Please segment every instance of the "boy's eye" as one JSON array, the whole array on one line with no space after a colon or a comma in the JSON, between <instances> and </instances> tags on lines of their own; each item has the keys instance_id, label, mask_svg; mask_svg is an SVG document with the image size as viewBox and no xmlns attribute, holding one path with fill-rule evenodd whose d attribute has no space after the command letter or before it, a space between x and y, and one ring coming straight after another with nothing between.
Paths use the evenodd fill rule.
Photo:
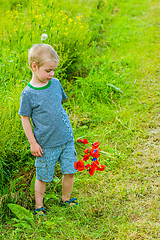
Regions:
<instances>
[{"instance_id":1,"label":"boy's eye","mask_svg":"<svg viewBox=\"0 0 160 240\"><path fill-rule=\"evenodd\" d=\"M49 73L53 71L54 72L56 70L46 70L47 73Z\"/></svg>"}]
</instances>

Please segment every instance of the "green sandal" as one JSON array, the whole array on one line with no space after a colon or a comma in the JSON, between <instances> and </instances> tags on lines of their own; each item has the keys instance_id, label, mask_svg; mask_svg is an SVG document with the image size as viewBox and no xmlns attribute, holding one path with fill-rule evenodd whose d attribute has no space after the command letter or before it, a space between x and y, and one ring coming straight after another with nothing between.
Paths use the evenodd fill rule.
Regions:
<instances>
[{"instance_id":1,"label":"green sandal","mask_svg":"<svg viewBox=\"0 0 160 240\"><path fill-rule=\"evenodd\" d=\"M68 201L63 202L61 198L61 200L60 204L62 205L60 206L65 206L66 207L70 206L70 202L72 204L73 202L73 206L79 205L78 204L77 199L75 198L73 198Z\"/></svg>"},{"instance_id":2,"label":"green sandal","mask_svg":"<svg viewBox=\"0 0 160 240\"><path fill-rule=\"evenodd\" d=\"M43 208L45 207L40 207L42 208L38 208L34 210L33 215L35 215L44 216L46 212L47 211Z\"/></svg>"}]
</instances>

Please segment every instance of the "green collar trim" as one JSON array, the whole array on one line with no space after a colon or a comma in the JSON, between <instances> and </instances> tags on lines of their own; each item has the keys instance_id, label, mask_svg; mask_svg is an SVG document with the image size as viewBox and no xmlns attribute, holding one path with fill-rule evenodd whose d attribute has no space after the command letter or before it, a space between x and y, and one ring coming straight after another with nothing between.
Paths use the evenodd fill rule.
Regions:
<instances>
[{"instance_id":1,"label":"green collar trim","mask_svg":"<svg viewBox=\"0 0 160 240\"><path fill-rule=\"evenodd\" d=\"M29 82L28 85L29 87L36 90L42 90L48 88L51 84L51 80L49 80L48 84L46 86L40 87L36 87L32 86Z\"/></svg>"}]
</instances>

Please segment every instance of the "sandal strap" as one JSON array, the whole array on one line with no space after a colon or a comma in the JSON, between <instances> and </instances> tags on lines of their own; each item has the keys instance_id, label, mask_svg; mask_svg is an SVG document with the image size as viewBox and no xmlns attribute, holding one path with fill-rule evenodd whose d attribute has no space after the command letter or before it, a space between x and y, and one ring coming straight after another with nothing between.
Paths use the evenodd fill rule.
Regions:
<instances>
[{"instance_id":1,"label":"sandal strap","mask_svg":"<svg viewBox=\"0 0 160 240\"><path fill-rule=\"evenodd\" d=\"M76 203L77 199L75 198L73 198L69 200L69 203Z\"/></svg>"},{"instance_id":2,"label":"sandal strap","mask_svg":"<svg viewBox=\"0 0 160 240\"><path fill-rule=\"evenodd\" d=\"M71 199L64 202L63 202L61 198L61 200L60 204L61 202L61 206L67 206L71 203L75 203L75 205L78 205L78 202L75 202L78 200L75 198L73 198Z\"/></svg>"},{"instance_id":3,"label":"sandal strap","mask_svg":"<svg viewBox=\"0 0 160 240\"><path fill-rule=\"evenodd\" d=\"M61 203L61 206L67 206L67 202L69 205L69 201L65 201L64 203L61 199L60 205Z\"/></svg>"},{"instance_id":4,"label":"sandal strap","mask_svg":"<svg viewBox=\"0 0 160 240\"><path fill-rule=\"evenodd\" d=\"M35 209L33 214L35 215L39 212L42 211L45 215L46 211L44 208L45 207L43 207Z\"/></svg>"}]
</instances>

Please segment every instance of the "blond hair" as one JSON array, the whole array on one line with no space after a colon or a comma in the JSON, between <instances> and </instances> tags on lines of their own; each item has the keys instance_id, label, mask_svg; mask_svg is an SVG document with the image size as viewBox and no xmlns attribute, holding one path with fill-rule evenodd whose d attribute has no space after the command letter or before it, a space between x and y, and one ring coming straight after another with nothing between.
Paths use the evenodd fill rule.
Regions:
<instances>
[{"instance_id":1,"label":"blond hair","mask_svg":"<svg viewBox=\"0 0 160 240\"><path fill-rule=\"evenodd\" d=\"M32 63L35 62L38 68L44 64L45 63L49 61L55 61L59 63L60 59L58 55L54 49L50 45L46 44L34 44L29 51L28 57L29 61L29 65L32 70Z\"/></svg>"}]
</instances>

